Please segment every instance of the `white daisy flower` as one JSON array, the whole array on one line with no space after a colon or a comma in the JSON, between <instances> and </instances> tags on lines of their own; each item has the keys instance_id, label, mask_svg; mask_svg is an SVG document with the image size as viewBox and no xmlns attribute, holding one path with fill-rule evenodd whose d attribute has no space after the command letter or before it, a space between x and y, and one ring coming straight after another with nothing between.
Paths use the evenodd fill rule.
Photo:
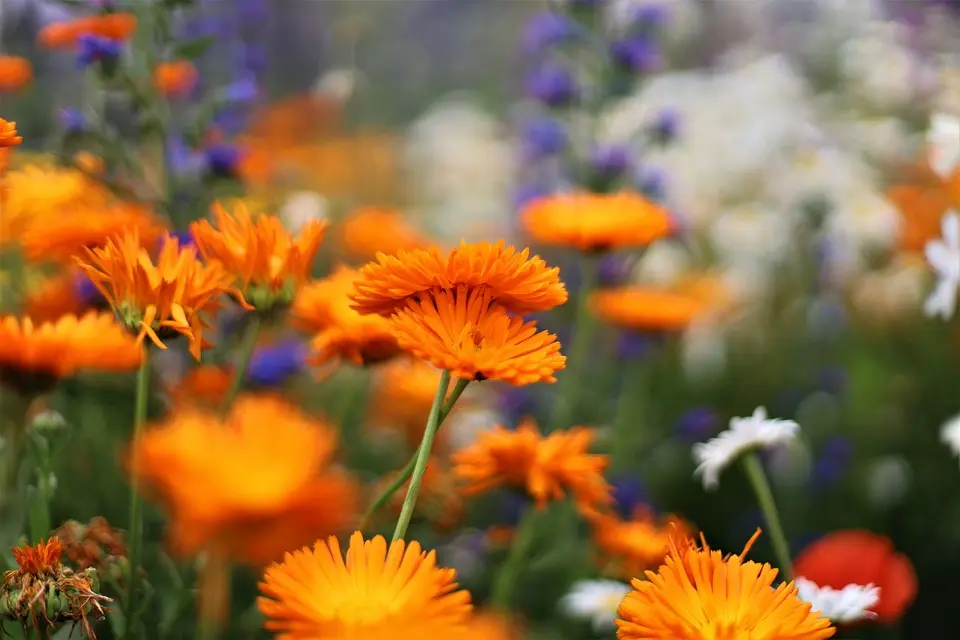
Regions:
<instances>
[{"instance_id":1,"label":"white daisy flower","mask_svg":"<svg viewBox=\"0 0 960 640\"><path fill-rule=\"evenodd\" d=\"M794 420L768 419L765 407L758 407L750 417L735 417L730 420L729 428L707 442L694 444L692 453L698 465L695 474L702 477L704 489L713 490L718 486L720 472L734 462L743 454L756 449L766 448L790 442L796 437L800 427Z\"/></svg>"},{"instance_id":2,"label":"white daisy flower","mask_svg":"<svg viewBox=\"0 0 960 640\"><path fill-rule=\"evenodd\" d=\"M927 142L929 146L931 166L937 174L944 178L948 178L960 163L960 117L951 114L937 113L932 116L927 135Z\"/></svg>"},{"instance_id":3,"label":"white daisy flower","mask_svg":"<svg viewBox=\"0 0 960 640\"><path fill-rule=\"evenodd\" d=\"M599 579L595 580L583 580L574 584L571 589L560 601L560 609L572 618L591 619L594 630L599 633L611 629L615 626L615 622L619 605L631 588L629 585L617 581Z\"/></svg>"},{"instance_id":4,"label":"white daisy flower","mask_svg":"<svg viewBox=\"0 0 960 640\"><path fill-rule=\"evenodd\" d=\"M942 425L940 434L942 442L947 445L954 455L960 456L960 413Z\"/></svg>"},{"instance_id":5,"label":"white daisy flower","mask_svg":"<svg viewBox=\"0 0 960 640\"><path fill-rule=\"evenodd\" d=\"M818 611L825 617L835 624L847 624L866 619L874 618L876 614L869 610L879 602L880 589L872 584L865 585L850 584L838 590L830 587L821 587L813 582L799 576L795 581L798 591L798 597L805 602L810 603L813 611Z\"/></svg>"},{"instance_id":6,"label":"white daisy flower","mask_svg":"<svg viewBox=\"0 0 960 640\"><path fill-rule=\"evenodd\" d=\"M928 316L939 316L944 319L949 319L955 312L957 301L957 292L960 285L960 215L953 211L944 216L942 223L942 239L932 240L926 244L925 253L928 263L938 276L937 284L925 302L924 313Z\"/></svg>"}]
</instances>

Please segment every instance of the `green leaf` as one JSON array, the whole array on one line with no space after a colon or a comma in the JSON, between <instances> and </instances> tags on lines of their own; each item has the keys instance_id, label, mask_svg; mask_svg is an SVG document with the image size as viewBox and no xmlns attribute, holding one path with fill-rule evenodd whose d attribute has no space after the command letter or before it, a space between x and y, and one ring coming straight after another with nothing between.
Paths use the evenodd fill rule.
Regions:
<instances>
[{"instance_id":1,"label":"green leaf","mask_svg":"<svg viewBox=\"0 0 960 640\"><path fill-rule=\"evenodd\" d=\"M46 539L49 535L51 531L49 508L44 492L35 487L31 487L29 501L29 515L28 513L29 526L32 542L36 543L41 539Z\"/></svg>"},{"instance_id":2,"label":"green leaf","mask_svg":"<svg viewBox=\"0 0 960 640\"><path fill-rule=\"evenodd\" d=\"M184 41L174 46L172 53L174 58L178 58L191 60L199 58L213 45L216 40L215 36L206 36L198 38Z\"/></svg>"}]
</instances>

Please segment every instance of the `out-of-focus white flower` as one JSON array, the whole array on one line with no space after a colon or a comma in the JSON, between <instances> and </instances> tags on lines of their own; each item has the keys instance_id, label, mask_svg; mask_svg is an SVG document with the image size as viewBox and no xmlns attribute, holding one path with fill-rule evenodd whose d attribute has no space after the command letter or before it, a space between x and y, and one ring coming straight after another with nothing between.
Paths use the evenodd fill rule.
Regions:
<instances>
[{"instance_id":1,"label":"out-of-focus white flower","mask_svg":"<svg viewBox=\"0 0 960 640\"><path fill-rule=\"evenodd\" d=\"M690 255L682 246L673 242L657 242L648 248L633 269L631 275L631 280L638 284L649 285L668 286L677 282L690 268Z\"/></svg>"},{"instance_id":2,"label":"out-of-focus white flower","mask_svg":"<svg viewBox=\"0 0 960 640\"><path fill-rule=\"evenodd\" d=\"M458 409L453 412L445 422L444 429L448 435L450 445L453 450L460 450L472 444L480 434L491 429L496 425L505 423L503 417L499 412L489 409L473 406L466 408Z\"/></svg>"},{"instance_id":3,"label":"out-of-focus white flower","mask_svg":"<svg viewBox=\"0 0 960 640\"><path fill-rule=\"evenodd\" d=\"M899 235L901 220L901 215L896 207L879 193L871 190L857 193L850 193L845 200L835 202L827 222L827 227L832 239L837 245L850 247L857 251L868 251L885 250L893 246Z\"/></svg>"},{"instance_id":4,"label":"out-of-focus white flower","mask_svg":"<svg viewBox=\"0 0 960 640\"><path fill-rule=\"evenodd\" d=\"M955 312L957 300L957 291L960 286L960 215L952 211L942 219L942 239L932 240L926 244L925 253L928 262L937 275L938 280L933 291L927 299L924 306L924 313L928 316L939 316L944 319L949 319Z\"/></svg>"},{"instance_id":5,"label":"out-of-focus white flower","mask_svg":"<svg viewBox=\"0 0 960 640\"><path fill-rule=\"evenodd\" d=\"M937 113L932 116L927 135L931 167L944 179L950 177L960 164L960 117L944 113Z\"/></svg>"},{"instance_id":6,"label":"out-of-focus white flower","mask_svg":"<svg viewBox=\"0 0 960 640\"><path fill-rule=\"evenodd\" d=\"M868 471L866 493L868 500L877 507L886 508L900 503L908 491L912 480L912 470L908 462L900 456L887 456L875 460Z\"/></svg>"},{"instance_id":7,"label":"out-of-focus white flower","mask_svg":"<svg viewBox=\"0 0 960 640\"><path fill-rule=\"evenodd\" d=\"M346 102L353 96L361 80L359 73L356 69L333 69L320 76L314 84L313 93L319 96L329 97L339 102Z\"/></svg>"},{"instance_id":8,"label":"out-of-focus white flower","mask_svg":"<svg viewBox=\"0 0 960 640\"><path fill-rule=\"evenodd\" d=\"M793 231L794 220L787 214L761 202L754 202L722 211L709 228L709 235L714 249L722 261L730 264L763 262L762 268L783 257L792 245L795 239Z\"/></svg>"},{"instance_id":9,"label":"out-of-focus white flower","mask_svg":"<svg viewBox=\"0 0 960 640\"><path fill-rule=\"evenodd\" d=\"M618 607L623 599L632 588L628 585L617 581L599 579L595 580L582 580L574 584L569 591L560 601L560 609L570 617L581 619L591 620L594 631L600 633L612 629L616 620Z\"/></svg>"},{"instance_id":10,"label":"out-of-focus white flower","mask_svg":"<svg viewBox=\"0 0 960 640\"><path fill-rule=\"evenodd\" d=\"M960 413L942 425L940 433L941 442L948 446L952 453L957 456L960 456Z\"/></svg>"},{"instance_id":11,"label":"out-of-focus white flower","mask_svg":"<svg viewBox=\"0 0 960 640\"><path fill-rule=\"evenodd\" d=\"M849 87L852 92L871 107L881 109L896 109L909 104L915 93L914 78L921 64L919 58L907 45L903 26L893 21L875 21L864 26L862 33L851 39L841 47L839 65L845 88Z\"/></svg>"},{"instance_id":12,"label":"out-of-focus white flower","mask_svg":"<svg viewBox=\"0 0 960 640\"><path fill-rule=\"evenodd\" d=\"M728 353L726 338L720 325L716 322L694 321L684 333L681 345L681 354L684 373L690 380L712 380L720 377L726 369Z\"/></svg>"},{"instance_id":13,"label":"out-of-focus white flower","mask_svg":"<svg viewBox=\"0 0 960 640\"><path fill-rule=\"evenodd\" d=\"M856 117L843 122L840 132L845 137L850 148L859 151L865 159L872 163L888 166L913 160L922 149L922 139L910 131L905 121L896 117L884 117L872 118Z\"/></svg>"},{"instance_id":14,"label":"out-of-focus white flower","mask_svg":"<svg viewBox=\"0 0 960 640\"><path fill-rule=\"evenodd\" d=\"M799 425L792 420L768 419L765 407L758 407L751 417L735 417L730 420L729 428L707 442L694 444L692 451L698 466L694 474L702 477L703 485L706 490L714 490L718 486L720 473L744 454L754 450L767 448L792 442L799 431Z\"/></svg>"},{"instance_id":15,"label":"out-of-focus white flower","mask_svg":"<svg viewBox=\"0 0 960 640\"><path fill-rule=\"evenodd\" d=\"M286 227L293 232L299 232L304 225L315 220L323 220L327 218L328 202L324 197L317 193L310 191L301 191L290 194L279 210L280 217Z\"/></svg>"},{"instance_id":16,"label":"out-of-focus white flower","mask_svg":"<svg viewBox=\"0 0 960 640\"><path fill-rule=\"evenodd\" d=\"M838 590L827 586L822 587L813 582L802 577L798 577L795 582L798 590L798 597L805 602L810 603L813 611L817 611L830 620L835 624L847 624L876 617L876 614L869 610L879 602L880 589L872 584L864 585L850 584Z\"/></svg>"}]
</instances>

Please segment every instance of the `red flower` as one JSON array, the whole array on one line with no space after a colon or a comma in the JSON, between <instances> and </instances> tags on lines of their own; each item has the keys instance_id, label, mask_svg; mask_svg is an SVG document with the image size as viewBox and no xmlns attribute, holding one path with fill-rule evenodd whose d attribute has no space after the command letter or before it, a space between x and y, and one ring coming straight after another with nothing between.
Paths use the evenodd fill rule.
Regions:
<instances>
[{"instance_id":1,"label":"red flower","mask_svg":"<svg viewBox=\"0 0 960 640\"><path fill-rule=\"evenodd\" d=\"M871 610L877 614L877 620L884 623L894 622L900 618L916 597L917 579L912 563L905 555L896 552L889 538L864 530L842 530L831 533L807 546L794 561L794 573L819 585L839 589L849 584L867 585L872 584L880 588L879 601Z\"/></svg>"}]
</instances>

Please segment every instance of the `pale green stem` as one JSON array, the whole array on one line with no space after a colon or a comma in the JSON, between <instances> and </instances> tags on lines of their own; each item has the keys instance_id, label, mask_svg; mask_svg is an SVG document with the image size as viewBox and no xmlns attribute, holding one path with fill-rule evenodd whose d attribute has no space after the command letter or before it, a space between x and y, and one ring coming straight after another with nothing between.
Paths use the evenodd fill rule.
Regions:
<instances>
[{"instance_id":1,"label":"pale green stem","mask_svg":"<svg viewBox=\"0 0 960 640\"><path fill-rule=\"evenodd\" d=\"M238 356L238 361L220 411L227 414L241 388L256 346L262 320L257 312L253 312L248 317L248 323L245 329Z\"/></svg>"},{"instance_id":2,"label":"pale green stem","mask_svg":"<svg viewBox=\"0 0 960 640\"><path fill-rule=\"evenodd\" d=\"M741 461L748 479L756 496L769 530L771 542L780 570L780 575L787 581L793 581L792 562L788 542L783 529L771 488L759 458L754 451L741 457Z\"/></svg>"},{"instance_id":3,"label":"pale green stem","mask_svg":"<svg viewBox=\"0 0 960 640\"><path fill-rule=\"evenodd\" d=\"M524 562L529 554L534 539L535 523L537 512L536 507L532 506L528 508L517 527L506 559L496 576L491 597L492 604L497 608L503 611L509 611L510 601Z\"/></svg>"},{"instance_id":4,"label":"pale green stem","mask_svg":"<svg viewBox=\"0 0 960 640\"><path fill-rule=\"evenodd\" d=\"M129 518L128 532L129 536L129 575L128 579L125 617L126 625L124 636L125 640L130 640L135 637L138 611L138 583L143 541L142 522L142 511L139 493L139 456L138 445L146 420L149 395L150 365L150 349L145 347L137 379L132 451L130 489Z\"/></svg>"}]
</instances>

